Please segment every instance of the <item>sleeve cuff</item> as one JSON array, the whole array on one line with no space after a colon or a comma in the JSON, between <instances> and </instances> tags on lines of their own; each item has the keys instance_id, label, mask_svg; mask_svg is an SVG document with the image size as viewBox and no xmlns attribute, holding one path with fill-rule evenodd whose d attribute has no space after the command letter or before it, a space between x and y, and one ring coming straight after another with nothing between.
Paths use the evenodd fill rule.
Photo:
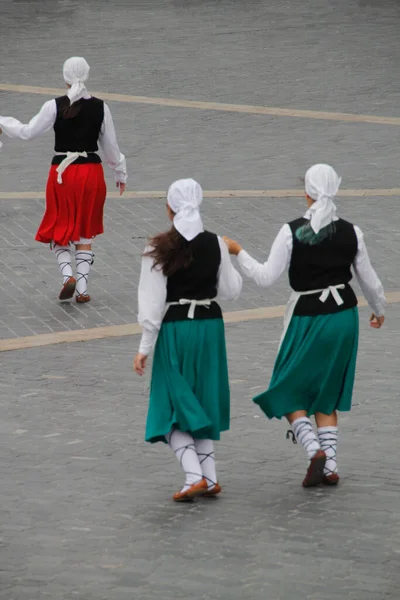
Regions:
<instances>
[{"instance_id":1,"label":"sleeve cuff","mask_svg":"<svg viewBox=\"0 0 400 600\"><path fill-rule=\"evenodd\" d=\"M115 180L118 183L122 183L126 184L128 178L126 173L114 172Z\"/></svg>"},{"instance_id":2,"label":"sleeve cuff","mask_svg":"<svg viewBox=\"0 0 400 600\"><path fill-rule=\"evenodd\" d=\"M239 254L237 256L238 263L241 270L243 274L247 276L252 276L250 275L252 268L252 267L254 260L245 250L241 250Z\"/></svg>"},{"instance_id":3,"label":"sleeve cuff","mask_svg":"<svg viewBox=\"0 0 400 600\"><path fill-rule=\"evenodd\" d=\"M384 305L380 305L374 308L374 314L378 317L385 316L385 309Z\"/></svg>"},{"instance_id":4,"label":"sleeve cuff","mask_svg":"<svg viewBox=\"0 0 400 600\"><path fill-rule=\"evenodd\" d=\"M158 331L153 331L143 330L142 336L139 348L139 353L143 354L147 356L151 353L154 347L158 337Z\"/></svg>"}]
</instances>

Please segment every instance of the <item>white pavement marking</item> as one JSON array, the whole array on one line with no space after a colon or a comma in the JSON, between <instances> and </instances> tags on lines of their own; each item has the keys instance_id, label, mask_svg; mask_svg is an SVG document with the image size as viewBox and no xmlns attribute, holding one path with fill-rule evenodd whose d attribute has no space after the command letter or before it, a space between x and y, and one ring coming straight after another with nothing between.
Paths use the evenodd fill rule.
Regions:
<instances>
[{"instance_id":1,"label":"white pavement marking","mask_svg":"<svg viewBox=\"0 0 400 600\"><path fill-rule=\"evenodd\" d=\"M100 97L105 100L120 102L156 105L160 106L230 112L274 116L303 118L351 122L359 122L400 126L400 118L374 115L368 115L297 109L274 107L220 103L207 101L196 101L179 99L139 96L102 92L93 92L93 95ZM12 84L0 84L0 91L13 92L29 94L37 94L49 96L65 95L65 89Z\"/></svg>"}]
</instances>

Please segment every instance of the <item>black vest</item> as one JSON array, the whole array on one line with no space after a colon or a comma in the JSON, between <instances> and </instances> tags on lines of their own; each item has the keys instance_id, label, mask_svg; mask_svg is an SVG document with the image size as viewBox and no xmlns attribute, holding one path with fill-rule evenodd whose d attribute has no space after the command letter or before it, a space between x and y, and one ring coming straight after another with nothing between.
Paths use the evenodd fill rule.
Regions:
<instances>
[{"instance_id":1,"label":"black vest","mask_svg":"<svg viewBox=\"0 0 400 600\"><path fill-rule=\"evenodd\" d=\"M193 253L193 259L189 267L178 271L167 279L167 303L176 302L182 299L194 300L214 299L217 295L217 288L218 276L221 260L221 253L217 235L204 230L189 243ZM200 306L195 308L195 319L222 318L222 313L218 304L214 301L209 308ZM170 306L164 318L164 322L188 319L189 305Z\"/></svg>"},{"instance_id":2,"label":"black vest","mask_svg":"<svg viewBox=\"0 0 400 600\"><path fill-rule=\"evenodd\" d=\"M354 261L358 248L357 236L352 224L342 219L334 221L334 230L331 235L323 240L319 244L311 245L300 242L296 236L296 230L309 221L305 218L301 218L289 223L293 239L293 247L289 269L289 279L292 289L299 292L322 289L339 284L346 284L345 288L338 291L344 302L339 307L331 294L323 304L319 299L320 293L300 297L294 311L295 315L308 315L329 314L357 306L357 299L352 288L348 285L352 278L351 266Z\"/></svg>"},{"instance_id":3,"label":"black vest","mask_svg":"<svg viewBox=\"0 0 400 600\"><path fill-rule=\"evenodd\" d=\"M63 109L69 106L69 100L67 96L56 98L57 112L57 116L54 124L55 138L55 151L58 152L82 152L86 151L89 155L88 158L80 157L76 160L74 164L101 162L100 158L96 153L98 150L98 140L101 128L104 118L104 102L94 97L87 99L81 99L75 103L80 109L78 114L74 117L66 119L63 115ZM61 155L53 157L52 164L58 164L65 158Z\"/></svg>"}]
</instances>

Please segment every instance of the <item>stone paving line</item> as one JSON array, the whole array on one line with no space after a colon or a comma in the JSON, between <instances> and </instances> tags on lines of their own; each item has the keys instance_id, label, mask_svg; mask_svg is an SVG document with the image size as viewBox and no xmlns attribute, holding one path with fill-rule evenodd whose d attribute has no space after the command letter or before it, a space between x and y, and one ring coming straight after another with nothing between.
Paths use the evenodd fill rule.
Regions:
<instances>
[{"instance_id":1,"label":"stone paving line","mask_svg":"<svg viewBox=\"0 0 400 600\"><path fill-rule=\"evenodd\" d=\"M271 116L304 118L337 121L400 126L400 117L390 117L374 115L351 114L347 113L273 107L245 105L189 100L140 96L96 91L92 94L109 101L144 104L171 107L242 113ZM54 88L0 83L0 91L56 96L65 94L65 88Z\"/></svg>"},{"instance_id":2,"label":"stone paving line","mask_svg":"<svg viewBox=\"0 0 400 600\"><path fill-rule=\"evenodd\" d=\"M2 352L32 348L64 343L72 343L111 338L139 335L141 332L141 327L137 322L125 325L90 328L77 330L73 330L57 333L6 339L0 340L0 352ZM285 309L285 305L263 307L252 309L226 312L224 315L224 320L226 324L237 323L258 320L272 319L284 316ZM388 292L386 296L388 304L393 304L400 303L400 292ZM359 307L365 307L369 305L363 297L358 297Z\"/></svg>"},{"instance_id":3,"label":"stone paving line","mask_svg":"<svg viewBox=\"0 0 400 600\"><path fill-rule=\"evenodd\" d=\"M197 179L206 190L297 189L303 187L300 179L310 165L321 160L333 164L343 178L343 189L391 189L399 187L395 157L397 153L397 128L363 123L347 123L301 119L297 121L254 115L172 108L168 107L112 103L111 108L121 150L126 155L129 175L128 188L135 190L166 190L173 180L188 174ZM1 192L43 191L52 154L53 134L49 132L27 143L4 137L0 165ZM38 111L42 102L50 97L33 97L29 95L1 93L4 114L13 115L26 122ZM112 178L106 166L105 170L111 182ZM20 156L25 157L22 170ZM110 192L115 189L112 182ZM12 173L18 173L17 179Z\"/></svg>"},{"instance_id":4,"label":"stone paving line","mask_svg":"<svg viewBox=\"0 0 400 600\"><path fill-rule=\"evenodd\" d=\"M91 78L93 89L167 97L181 96L191 99L279 106L349 112L373 113L398 116L397 65L392 59L398 49L398 3L391 0L378 1L338 0L334 3L324 0L310 0L303 6L291 0L277 6L273 3L250 0L243 4L233 0L206 1L196 0L166 2L159 0L130 2L123 0L86 0L84 7L79 0L43 0L39 3L28 0L2 0L2 40L6 51L0 69L0 81L16 84L61 87L61 65L75 47L81 47L92 67ZM321 23L325 32L321 36Z\"/></svg>"},{"instance_id":5,"label":"stone paving line","mask_svg":"<svg viewBox=\"0 0 400 600\"><path fill-rule=\"evenodd\" d=\"M182 481L179 466L167 446L144 444L143 435L147 406L147 382L131 373L135 345L128 337L35 349L34 357L29 349L3 355L0 383L2 408L0 458L2 467L0 596L2 600L126 600L139 599L260 600L397 600L400 581L398 562L400 536L399 463L395 445L400 415L398 399L398 338L400 334L400 306L392 305L384 328L377 332L368 327L369 310L360 309L360 348L353 412L341 415L339 457L342 481L337 489L304 490L300 485L306 462L300 448L285 440L286 422L267 421L250 399L268 385L281 331L279 319L231 324L226 328L232 395L232 427L216 446L219 476L225 490L216 502L199 501L189 506L175 505L169 498Z\"/></svg>"}]
</instances>

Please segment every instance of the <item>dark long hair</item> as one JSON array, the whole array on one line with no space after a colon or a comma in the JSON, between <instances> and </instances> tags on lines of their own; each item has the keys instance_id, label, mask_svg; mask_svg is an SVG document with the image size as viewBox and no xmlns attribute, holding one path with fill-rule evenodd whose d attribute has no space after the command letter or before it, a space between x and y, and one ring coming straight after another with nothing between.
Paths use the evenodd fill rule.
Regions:
<instances>
[{"instance_id":1,"label":"dark long hair","mask_svg":"<svg viewBox=\"0 0 400 600\"><path fill-rule=\"evenodd\" d=\"M188 268L193 260L193 253L189 242L173 227L169 230L159 234L150 239L151 250L144 254L154 259L153 268L159 266L166 277L170 277L179 270Z\"/></svg>"},{"instance_id":2,"label":"dark long hair","mask_svg":"<svg viewBox=\"0 0 400 600\"><path fill-rule=\"evenodd\" d=\"M71 106L68 96L65 96L62 100L60 104L60 111L64 119L71 119L77 116L81 110L82 104L80 101L74 102Z\"/></svg>"}]
</instances>

